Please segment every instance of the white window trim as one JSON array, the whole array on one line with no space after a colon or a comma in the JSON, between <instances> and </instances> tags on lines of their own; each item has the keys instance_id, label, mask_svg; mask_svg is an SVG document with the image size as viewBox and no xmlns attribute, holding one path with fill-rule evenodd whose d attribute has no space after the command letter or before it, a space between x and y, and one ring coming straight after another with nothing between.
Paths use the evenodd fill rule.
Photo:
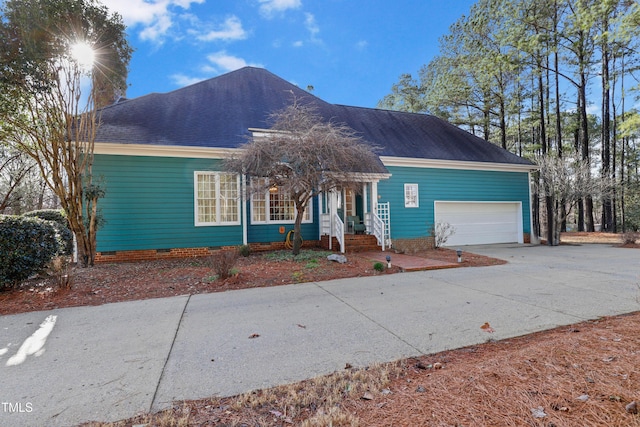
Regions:
<instances>
[{"instance_id":1,"label":"white window trim","mask_svg":"<svg viewBox=\"0 0 640 427\"><path fill-rule=\"evenodd\" d=\"M265 209L265 221L259 221L255 220L253 215L254 209L254 196L252 193L250 200L251 213L250 214L250 221L252 225L284 224L294 224L296 219L292 220L271 220L269 214L270 210L269 201L270 203L269 192L270 191L266 190L264 195L266 204ZM304 224L313 223L313 198L311 198L306 208L306 211L309 215L309 220L303 219L301 223Z\"/></svg>"},{"instance_id":2,"label":"white window trim","mask_svg":"<svg viewBox=\"0 0 640 427\"><path fill-rule=\"evenodd\" d=\"M419 206L419 187L417 183L405 183L404 186L404 202L405 208L418 208ZM409 198L407 196L407 190L412 188L411 192L415 192L415 203L411 202Z\"/></svg>"},{"instance_id":3,"label":"white window trim","mask_svg":"<svg viewBox=\"0 0 640 427\"><path fill-rule=\"evenodd\" d=\"M235 173L237 184L237 197L238 201L237 220L233 221L200 222L198 216L198 175L213 175L217 177L215 181L217 198L216 209L216 218L221 218L221 203L219 203L220 191L220 181L219 177L222 175L228 175L231 173L208 171L194 171L194 223L196 227L205 226L220 226L241 225L241 204L242 202L240 196L241 189L240 182L240 176Z\"/></svg>"}]
</instances>

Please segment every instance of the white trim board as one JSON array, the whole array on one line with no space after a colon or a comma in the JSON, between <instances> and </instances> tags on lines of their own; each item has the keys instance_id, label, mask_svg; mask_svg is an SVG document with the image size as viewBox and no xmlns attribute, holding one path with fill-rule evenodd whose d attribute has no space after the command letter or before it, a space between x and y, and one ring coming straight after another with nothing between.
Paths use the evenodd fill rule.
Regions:
<instances>
[{"instance_id":1,"label":"white trim board","mask_svg":"<svg viewBox=\"0 0 640 427\"><path fill-rule=\"evenodd\" d=\"M139 144L105 143L95 143L94 150L94 154L111 155L139 156L160 157L197 158L218 159L226 158L239 149L202 147L184 146L170 146Z\"/></svg>"},{"instance_id":2,"label":"white trim board","mask_svg":"<svg viewBox=\"0 0 640 427\"><path fill-rule=\"evenodd\" d=\"M476 170L504 171L523 172L527 172L539 169L538 165L527 165L500 163L478 162L463 161L430 159L397 157L387 156L379 156L385 166L425 168L453 169Z\"/></svg>"}]
</instances>

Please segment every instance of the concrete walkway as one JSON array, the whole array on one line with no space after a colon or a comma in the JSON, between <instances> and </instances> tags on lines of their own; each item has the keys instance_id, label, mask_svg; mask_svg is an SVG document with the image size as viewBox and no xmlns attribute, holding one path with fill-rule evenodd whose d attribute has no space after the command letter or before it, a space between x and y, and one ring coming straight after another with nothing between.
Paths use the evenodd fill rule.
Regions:
<instances>
[{"instance_id":1,"label":"concrete walkway","mask_svg":"<svg viewBox=\"0 0 640 427\"><path fill-rule=\"evenodd\" d=\"M502 339L594 318L639 310L640 251L600 245L550 247L507 245L483 247L468 247L463 250L509 260L508 264L490 267L445 269L189 296L39 312L0 317L0 426L48 426L71 425L90 420L106 421L127 418L141 411L163 409L174 400L233 395L255 389L293 382L343 369L346 363L361 366L480 343L488 338L479 326L488 321L495 330L491 338Z\"/></svg>"}]
</instances>

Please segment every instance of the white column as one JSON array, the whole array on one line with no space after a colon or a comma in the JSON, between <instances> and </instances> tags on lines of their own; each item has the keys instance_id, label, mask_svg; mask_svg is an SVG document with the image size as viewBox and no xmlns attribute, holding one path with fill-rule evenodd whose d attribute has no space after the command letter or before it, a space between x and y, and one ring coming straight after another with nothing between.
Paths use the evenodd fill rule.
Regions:
<instances>
[{"instance_id":1,"label":"white column","mask_svg":"<svg viewBox=\"0 0 640 427\"><path fill-rule=\"evenodd\" d=\"M247 208L246 206L247 202L247 190L246 192L247 182L246 175L241 175L241 197L240 201L242 216L243 245L248 245L248 239Z\"/></svg>"},{"instance_id":2,"label":"white column","mask_svg":"<svg viewBox=\"0 0 640 427\"><path fill-rule=\"evenodd\" d=\"M362 187L363 203L363 217L366 218L366 214L369 212L368 207L367 182L364 182Z\"/></svg>"},{"instance_id":3,"label":"white column","mask_svg":"<svg viewBox=\"0 0 640 427\"><path fill-rule=\"evenodd\" d=\"M532 180L531 171L528 172L529 192L529 202L530 234L530 244L540 244L540 240L536 232L534 235L533 216L533 193L532 188L533 184Z\"/></svg>"},{"instance_id":4,"label":"white column","mask_svg":"<svg viewBox=\"0 0 640 427\"><path fill-rule=\"evenodd\" d=\"M378 192L377 185L378 183L379 182L375 181L371 183L371 204L372 212L376 214L377 214L377 210Z\"/></svg>"},{"instance_id":5,"label":"white column","mask_svg":"<svg viewBox=\"0 0 640 427\"><path fill-rule=\"evenodd\" d=\"M317 217L319 228L318 226L319 235L319 239L320 241L322 235L323 229L322 220L323 222L323 193L320 193L317 198L318 202L318 219Z\"/></svg>"},{"instance_id":6,"label":"white column","mask_svg":"<svg viewBox=\"0 0 640 427\"><path fill-rule=\"evenodd\" d=\"M331 190L329 194L328 200L329 206L328 212L330 221L329 222L329 250L332 250L332 242L334 226L334 215L337 211L337 203L336 194L335 190Z\"/></svg>"}]
</instances>

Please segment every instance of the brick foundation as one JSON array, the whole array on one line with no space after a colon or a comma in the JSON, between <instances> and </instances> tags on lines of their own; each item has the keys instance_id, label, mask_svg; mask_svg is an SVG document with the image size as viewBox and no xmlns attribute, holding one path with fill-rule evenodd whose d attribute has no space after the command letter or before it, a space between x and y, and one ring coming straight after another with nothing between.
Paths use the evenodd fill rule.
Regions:
<instances>
[{"instance_id":1,"label":"brick foundation","mask_svg":"<svg viewBox=\"0 0 640 427\"><path fill-rule=\"evenodd\" d=\"M434 249L434 237L418 237L420 238L396 239L393 240L393 250L402 253L412 254L423 250Z\"/></svg>"},{"instance_id":2,"label":"brick foundation","mask_svg":"<svg viewBox=\"0 0 640 427\"><path fill-rule=\"evenodd\" d=\"M183 248L161 249L102 252L97 252L95 260L96 263L120 262L129 262L153 260L201 257L209 256L220 250L231 249L237 248L237 246L208 247L189 248ZM249 243L250 251L255 252L286 249L284 242L267 242L265 243ZM314 248L319 247L319 241L303 241L303 248Z\"/></svg>"},{"instance_id":3,"label":"brick foundation","mask_svg":"<svg viewBox=\"0 0 640 427\"><path fill-rule=\"evenodd\" d=\"M393 239L393 249L398 252L405 253L409 254L418 252L422 250L434 249L434 237L421 237L423 238L403 239ZM527 244L531 243L530 237L530 233L523 233L523 242Z\"/></svg>"},{"instance_id":4,"label":"brick foundation","mask_svg":"<svg viewBox=\"0 0 640 427\"><path fill-rule=\"evenodd\" d=\"M203 247L195 248L182 248L141 250L106 252L98 252L95 259L95 263L121 262L184 258L209 256L219 250L236 248L236 246L224 246L212 248ZM411 254L424 250L434 248L434 242L433 237L419 237L421 238L401 239L393 239L393 250L403 253ZM285 242L255 242L249 244L251 251L256 252L278 250L282 250L286 249ZM318 240L303 241L303 248L324 248L328 249L328 236L322 236L322 241ZM524 243L530 243L530 233L524 233ZM337 251L339 246L334 236L332 248ZM355 251L370 250L379 250L379 247L372 247L357 250ZM347 249L349 249L349 242L347 242Z\"/></svg>"}]
</instances>

